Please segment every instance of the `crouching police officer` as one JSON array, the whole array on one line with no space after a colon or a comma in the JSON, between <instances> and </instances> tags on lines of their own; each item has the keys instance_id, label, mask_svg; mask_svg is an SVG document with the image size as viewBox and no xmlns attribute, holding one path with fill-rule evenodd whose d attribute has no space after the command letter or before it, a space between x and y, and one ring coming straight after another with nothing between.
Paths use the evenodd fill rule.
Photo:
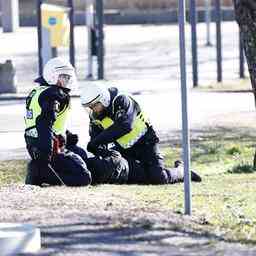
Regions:
<instances>
[{"instance_id":1,"label":"crouching police officer","mask_svg":"<svg viewBox=\"0 0 256 256\"><path fill-rule=\"evenodd\" d=\"M25 123L26 127L24 135L27 149L32 159L28 166L28 171L26 179L26 184L40 185L43 183L55 184L60 184L60 179L56 174L51 164L53 161L53 142L58 143L57 135L61 134L65 136L67 122L70 111L70 88L76 81L76 76L73 66L67 61L60 58L53 58L48 61L44 67L43 73L43 77L40 77L35 80L40 86L35 87L30 93L26 99L26 106ZM72 181L72 185L88 185L91 181L90 177L84 172L80 175L77 176L77 182ZM85 175L86 177L81 184L81 175ZM71 169L76 167L74 166L69 165ZM86 168L81 167L81 171Z\"/></svg>"},{"instance_id":2,"label":"crouching police officer","mask_svg":"<svg viewBox=\"0 0 256 256\"><path fill-rule=\"evenodd\" d=\"M98 147L102 145L104 146L110 143L115 143L118 150L124 158L139 162L147 176L146 180L151 184L162 184L173 183L179 180L183 173L178 172L177 171L174 178L172 171L164 167L164 160L160 153L158 143L159 143L159 139L145 114L138 103L130 96L119 92L117 88L107 88L102 84L96 83L98 84L89 84L84 87L81 96L81 103L88 110L90 117L90 124L89 131L91 139L87 146L87 150L95 154L97 154ZM192 180L200 181L202 179L197 175L192 175Z\"/></svg>"}]
</instances>

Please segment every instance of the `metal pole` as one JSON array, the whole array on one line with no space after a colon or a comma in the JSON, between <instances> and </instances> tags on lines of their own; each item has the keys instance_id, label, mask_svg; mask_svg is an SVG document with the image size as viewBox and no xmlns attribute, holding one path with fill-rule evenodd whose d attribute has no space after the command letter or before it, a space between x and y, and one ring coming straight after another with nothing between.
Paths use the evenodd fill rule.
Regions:
<instances>
[{"instance_id":1,"label":"metal pole","mask_svg":"<svg viewBox=\"0 0 256 256\"><path fill-rule=\"evenodd\" d=\"M70 25L70 37L69 48L70 46L69 52L70 62L75 68L75 54L74 37L74 7L73 0L68 0L68 6L70 9L69 13Z\"/></svg>"},{"instance_id":2,"label":"metal pole","mask_svg":"<svg viewBox=\"0 0 256 256\"><path fill-rule=\"evenodd\" d=\"M37 25L38 41L38 54L39 72L39 76L42 76L43 72L43 68L42 51L42 32L41 15L41 8L42 0L38 0L37 3Z\"/></svg>"},{"instance_id":3,"label":"metal pole","mask_svg":"<svg viewBox=\"0 0 256 256\"><path fill-rule=\"evenodd\" d=\"M244 59L244 47L242 33L240 29L239 30L239 70L240 78L244 79L245 77L244 62L245 62Z\"/></svg>"},{"instance_id":4,"label":"metal pole","mask_svg":"<svg viewBox=\"0 0 256 256\"><path fill-rule=\"evenodd\" d=\"M94 1L92 0L88 0L86 3L86 23L87 27L88 43L88 66L87 79L92 79L93 77L93 65L92 46L92 30L94 26Z\"/></svg>"},{"instance_id":5,"label":"metal pole","mask_svg":"<svg viewBox=\"0 0 256 256\"><path fill-rule=\"evenodd\" d=\"M188 91L187 89L186 66L186 59L185 36L185 0L179 0L179 30L180 52L180 68L181 82L182 112L182 136L183 150L184 172L184 189L185 197L184 195L185 203L185 214L191 215L192 208L191 203L191 185L190 164L190 147L189 132L187 104L188 104L187 99L187 95Z\"/></svg>"},{"instance_id":6,"label":"metal pole","mask_svg":"<svg viewBox=\"0 0 256 256\"><path fill-rule=\"evenodd\" d=\"M103 39L104 41L103 24L103 15L104 17L103 10L103 0L96 0L96 27L97 45L97 51L98 69L98 79L104 79L104 46Z\"/></svg>"},{"instance_id":7,"label":"metal pole","mask_svg":"<svg viewBox=\"0 0 256 256\"><path fill-rule=\"evenodd\" d=\"M221 32L221 9L220 0L215 0L216 10L216 41L217 59L217 80L218 82L222 82L222 49Z\"/></svg>"},{"instance_id":8,"label":"metal pole","mask_svg":"<svg viewBox=\"0 0 256 256\"><path fill-rule=\"evenodd\" d=\"M210 0L205 0L205 15L206 29L207 39L206 46L212 46L211 39L211 27L210 29L211 21L211 7Z\"/></svg>"},{"instance_id":9,"label":"metal pole","mask_svg":"<svg viewBox=\"0 0 256 256\"><path fill-rule=\"evenodd\" d=\"M15 32L19 27L19 1L17 0L7 0L9 1L4 0L0 0L1 4L2 12L2 22L3 32Z\"/></svg>"},{"instance_id":10,"label":"metal pole","mask_svg":"<svg viewBox=\"0 0 256 256\"><path fill-rule=\"evenodd\" d=\"M193 79L193 87L197 87L198 85L198 62L197 43L197 17L196 8L196 4L195 0L190 0L190 18L191 28L192 52L192 61Z\"/></svg>"}]
</instances>

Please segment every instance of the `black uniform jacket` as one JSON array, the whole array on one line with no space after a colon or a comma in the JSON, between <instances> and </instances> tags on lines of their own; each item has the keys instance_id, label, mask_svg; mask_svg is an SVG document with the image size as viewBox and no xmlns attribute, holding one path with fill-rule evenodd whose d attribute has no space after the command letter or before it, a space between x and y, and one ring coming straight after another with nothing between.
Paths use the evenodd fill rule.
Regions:
<instances>
[{"instance_id":1,"label":"black uniform jacket","mask_svg":"<svg viewBox=\"0 0 256 256\"><path fill-rule=\"evenodd\" d=\"M136 117L141 111L139 104L130 96L126 94L118 94L118 88L109 88L110 96L111 98L109 107L102 113L98 116L94 113L91 114L90 129L89 129L91 141L94 145L104 145L115 142L119 138L128 133L132 130L133 124ZM93 123L93 119L97 119L101 120L106 117L110 117L114 122L108 129L103 130L95 124ZM152 139L152 134L155 138L156 135L152 127L148 123L148 130L144 136L142 136L136 144L140 143L144 143Z\"/></svg>"}]
</instances>

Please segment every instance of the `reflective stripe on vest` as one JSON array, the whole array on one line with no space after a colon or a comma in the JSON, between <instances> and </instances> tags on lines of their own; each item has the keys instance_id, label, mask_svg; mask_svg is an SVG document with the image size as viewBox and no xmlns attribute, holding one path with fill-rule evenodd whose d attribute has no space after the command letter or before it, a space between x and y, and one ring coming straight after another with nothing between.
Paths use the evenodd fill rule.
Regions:
<instances>
[{"instance_id":1,"label":"reflective stripe on vest","mask_svg":"<svg viewBox=\"0 0 256 256\"><path fill-rule=\"evenodd\" d=\"M36 126L36 120L39 115L40 115L42 110L39 104L38 99L41 93L49 87L45 86L41 86L37 88L32 90L27 99L31 102L27 103L29 102L25 103L27 104L26 114L24 118L25 120L26 130L32 128Z\"/></svg>"},{"instance_id":2,"label":"reflective stripe on vest","mask_svg":"<svg viewBox=\"0 0 256 256\"><path fill-rule=\"evenodd\" d=\"M129 148L135 144L147 131L148 126L147 123L149 123L148 119L146 118L145 117L143 113L139 113L135 119L133 123L133 127L131 131L118 139L116 141L120 146L126 149ZM111 118L107 117L106 117L101 120L97 119L92 121L94 122L94 124L99 126L104 129L106 129L112 125L113 124L113 120Z\"/></svg>"}]
</instances>

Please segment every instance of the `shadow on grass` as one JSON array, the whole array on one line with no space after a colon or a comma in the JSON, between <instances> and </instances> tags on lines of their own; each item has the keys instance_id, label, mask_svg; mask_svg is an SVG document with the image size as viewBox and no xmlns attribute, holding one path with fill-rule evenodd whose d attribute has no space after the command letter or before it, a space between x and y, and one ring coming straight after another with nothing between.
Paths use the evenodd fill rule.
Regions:
<instances>
[{"instance_id":1,"label":"shadow on grass","mask_svg":"<svg viewBox=\"0 0 256 256\"><path fill-rule=\"evenodd\" d=\"M107 220L103 216L102 221L99 221L85 217L83 222L72 222L61 225L51 225L41 226L42 246L42 250L36 255L45 256L49 256L58 254L69 255L84 252L84 255L135 255L180 255L180 251L187 255L197 255L200 251L200 255L216 255L217 251L225 253L226 249L225 245L221 244L221 249L217 247L218 242L225 242L222 237L203 231L198 232L190 231L174 225L166 226L164 228L151 226L147 228L143 226L132 223L128 226L120 227L111 225L111 221ZM240 250L245 252L247 248L242 248L233 244L232 249L236 248L237 252ZM254 242L245 240L246 243Z\"/></svg>"}]
</instances>

